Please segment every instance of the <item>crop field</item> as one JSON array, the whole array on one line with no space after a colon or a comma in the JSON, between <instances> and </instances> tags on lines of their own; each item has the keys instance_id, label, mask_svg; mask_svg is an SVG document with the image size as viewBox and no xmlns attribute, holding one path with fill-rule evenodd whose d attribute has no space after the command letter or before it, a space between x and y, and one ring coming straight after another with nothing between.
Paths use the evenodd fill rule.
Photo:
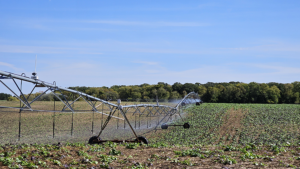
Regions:
<instances>
[{"instance_id":1,"label":"crop field","mask_svg":"<svg viewBox=\"0 0 300 169\"><path fill-rule=\"evenodd\" d=\"M295 168L300 167L300 105L244 104L214 104L206 103L199 106L191 106L185 109L185 115L183 121L179 120L173 121L173 124L182 124L187 121L191 124L191 128L187 129L180 127L170 126L165 131L160 128L156 130L150 127L146 130L142 130L138 131L140 135L146 136L149 140L150 144L127 143L119 144L108 142L102 145L88 145L83 138L87 138L93 134L90 133L78 140L75 139L78 135L73 136L59 144L19 144L15 145L7 144L0 146L0 165L6 166L12 168L18 168L22 167L29 168L109 168L187 168L287 168ZM91 130L92 113L89 113L89 118L84 115L78 116L77 123L87 127L84 131ZM114 121L108 131L120 131L114 135L123 133L125 137L131 138L131 136L124 134L123 130L116 130L117 121ZM134 115L130 122L134 127ZM50 118L49 122L51 127L52 121ZM145 127L146 121L142 121ZM152 119L154 125L156 121ZM63 127L64 123L59 124ZM17 122L18 118L13 120ZM69 127L69 121L66 125ZM44 119L40 116L40 120ZM33 116L30 118L37 118Z\"/></svg>"},{"instance_id":2,"label":"crop field","mask_svg":"<svg viewBox=\"0 0 300 169\"><path fill-rule=\"evenodd\" d=\"M192 144L217 145L240 144L254 143L259 145L272 144L284 144L288 143L296 146L299 142L300 134L300 105L280 105L258 104L212 104L208 103L200 106L195 106L187 109L188 115L184 121L189 122L192 127L188 130L181 128L170 128L167 133L163 133L161 136L157 136L157 141L165 141L171 144L184 144L188 145Z\"/></svg>"}]
</instances>

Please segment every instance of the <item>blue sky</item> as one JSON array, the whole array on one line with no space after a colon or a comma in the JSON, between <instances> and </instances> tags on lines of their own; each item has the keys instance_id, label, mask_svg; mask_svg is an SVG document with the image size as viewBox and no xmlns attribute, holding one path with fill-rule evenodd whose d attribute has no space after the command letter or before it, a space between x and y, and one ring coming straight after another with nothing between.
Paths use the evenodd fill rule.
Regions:
<instances>
[{"instance_id":1,"label":"blue sky","mask_svg":"<svg viewBox=\"0 0 300 169\"><path fill-rule=\"evenodd\" d=\"M145 83L154 84L158 82L166 82L170 84L176 82L187 83L185 82L195 83L240 81L248 83L253 81L261 83L274 82L287 83L299 81L300 67L300 0L284 1L269 0L261 1L246 0L198 1L176 1L172 0L156 1L134 1L130 0L108 1L93 0L87 1L63 0L28 0L26 1L0 1L0 70L7 71L19 74L24 73L28 76L34 71L35 55L38 57L37 71L40 79L49 82L56 81L59 86L95 86L132 85Z\"/></svg>"}]
</instances>

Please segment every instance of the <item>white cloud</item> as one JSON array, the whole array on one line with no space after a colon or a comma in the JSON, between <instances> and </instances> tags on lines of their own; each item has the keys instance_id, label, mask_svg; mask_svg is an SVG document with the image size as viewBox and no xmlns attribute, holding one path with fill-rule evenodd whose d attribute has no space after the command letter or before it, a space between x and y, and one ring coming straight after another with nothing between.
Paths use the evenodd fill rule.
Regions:
<instances>
[{"instance_id":1,"label":"white cloud","mask_svg":"<svg viewBox=\"0 0 300 169\"><path fill-rule=\"evenodd\" d=\"M18 68L11 64L3 62L0 62L0 66L2 67L4 67L2 66L7 67L14 70L15 71L17 71L22 70ZM3 69L2 68L2 70L3 70Z\"/></svg>"}]
</instances>

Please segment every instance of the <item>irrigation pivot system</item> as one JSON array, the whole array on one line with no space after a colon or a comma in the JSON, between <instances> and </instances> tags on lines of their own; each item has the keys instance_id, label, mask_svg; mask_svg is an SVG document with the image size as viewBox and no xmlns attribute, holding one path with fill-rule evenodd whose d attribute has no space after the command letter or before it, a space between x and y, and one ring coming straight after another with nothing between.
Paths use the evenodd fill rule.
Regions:
<instances>
[{"instance_id":1,"label":"irrigation pivot system","mask_svg":"<svg viewBox=\"0 0 300 169\"><path fill-rule=\"evenodd\" d=\"M183 120L181 114L188 105L193 104L200 105L202 102L199 97L197 93L193 92L188 94L174 107L167 105L161 105L157 100L157 104L145 104L125 105L121 105L121 100L118 100L117 104L92 96L82 92L66 88L63 88L56 85L56 82L50 83L40 80L37 76L36 72L32 73L32 77L27 77L24 73L20 75L4 71L0 71L0 83L4 85L14 96L20 100L20 106L16 107L0 106L0 110L5 108L14 109L18 109L21 117L21 111L45 112L45 110L39 110L32 108L32 104L48 92L53 94L59 101L63 103L64 107L60 110L46 111L49 112L72 113L72 123L71 136L73 133L73 115L77 111L71 106L77 101L81 98L89 105L93 112L99 113L106 116L105 122L101 124L101 128L98 135L92 136L89 140L90 144L102 143L106 141L121 142L142 142L148 145L148 142L146 138L142 136L138 136L134 128L128 119L129 111L133 111L132 115L136 115L145 117L149 118L154 117L161 116L164 118L158 120L156 127L155 125L155 130L161 123L161 129L166 129L170 126L182 126L185 128L189 128L190 126L187 122L182 125L173 125L166 123L176 115L177 115ZM124 127L125 123L129 126L135 138L134 140L103 140L99 138L112 118L119 120L124 120ZM26 98L25 95L22 91L22 83L25 82L33 84L33 88ZM34 97L30 102L28 99L31 95L32 97L33 91L38 87L43 87L47 89L39 95ZM105 113L97 108L101 105L106 107L109 109L109 113ZM11 80L16 87L15 90L4 82L6 80ZM72 99L68 98L62 93L67 92L75 96L77 96ZM21 122L19 120L19 137L20 139ZM121 114L121 117L117 116L116 113ZM98 102L98 105L95 104Z\"/></svg>"}]
</instances>

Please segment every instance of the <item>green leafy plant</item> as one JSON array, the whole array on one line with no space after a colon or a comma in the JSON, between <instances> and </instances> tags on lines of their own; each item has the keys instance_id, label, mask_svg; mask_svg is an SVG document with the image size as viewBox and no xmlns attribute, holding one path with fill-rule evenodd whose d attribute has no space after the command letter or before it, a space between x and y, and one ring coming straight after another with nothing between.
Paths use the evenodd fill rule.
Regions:
<instances>
[{"instance_id":1,"label":"green leafy plant","mask_svg":"<svg viewBox=\"0 0 300 169\"><path fill-rule=\"evenodd\" d=\"M141 144L137 143L127 143L126 146L126 148L131 149L135 149Z\"/></svg>"},{"instance_id":2,"label":"green leafy plant","mask_svg":"<svg viewBox=\"0 0 300 169\"><path fill-rule=\"evenodd\" d=\"M62 165L60 161L58 160L53 160L53 162L56 166L57 165L61 166Z\"/></svg>"},{"instance_id":3,"label":"green leafy plant","mask_svg":"<svg viewBox=\"0 0 300 169\"><path fill-rule=\"evenodd\" d=\"M109 155L121 155L121 151L117 150L114 148L113 148L109 151Z\"/></svg>"}]
</instances>

